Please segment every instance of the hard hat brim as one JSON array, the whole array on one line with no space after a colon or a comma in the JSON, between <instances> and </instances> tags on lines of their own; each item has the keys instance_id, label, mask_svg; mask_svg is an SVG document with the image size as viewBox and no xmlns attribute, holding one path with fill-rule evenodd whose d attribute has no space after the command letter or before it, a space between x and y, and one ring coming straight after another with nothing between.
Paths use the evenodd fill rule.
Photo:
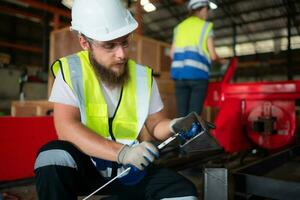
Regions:
<instances>
[{"instance_id":1,"label":"hard hat brim","mask_svg":"<svg viewBox=\"0 0 300 200\"><path fill-rule=\"evenodd\" d=\"M116 39L122 37L131 33L138 28L138 23L134 23L134 24L129 25L126 27L122 28L110 33L110 34L105 35L97 34L97 30L91 37L93 39L99 41L108 41Z\"/></svg>"},{"instance_id":2,"label":"hard hat brim","mask_svg":"<svg viewBox=\"0 0 300 200\"><path fill-rule=\"evenodd\" d=\"M108 34L103 34L103 30L99 31L95 30L87 32L82 31L78 31L81 29L79 29L75 26L71 26L70 29L73 30L77 31L94 40L99 41L109 41L122 37L131 33L138 28L138 23L134 23L132 24L127 26L120 29L114 31ZM93 33L95 34L90 34Z\"/></svg>"}]
</instances>

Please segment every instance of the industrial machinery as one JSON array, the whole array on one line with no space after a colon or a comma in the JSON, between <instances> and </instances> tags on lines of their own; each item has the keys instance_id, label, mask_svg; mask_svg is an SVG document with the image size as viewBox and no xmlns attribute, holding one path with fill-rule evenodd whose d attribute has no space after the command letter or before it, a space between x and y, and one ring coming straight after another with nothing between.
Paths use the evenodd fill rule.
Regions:
<instances>
[{"instance_id":1,"label":"industrial machinery","mask_svg":"<svg viewBox=\"0 0 300 200\"><path fill-rule=\"evenodd\" d=\"M240 151L254 147L259 147L272 152L285 148L294 143L296 138L296 123L295 112L296 108L295 103L297 99L300 99L300 81L284 81L268 82L234 83L230 82L236 69L238 63L237 58L233 58L229 64L222 81L209 83L208 93L205 104L207 106L219 108L214 122L217 128L211 132L221 145L225 151L231 153Z\"/></svg>"},{"instance_id":2,"label":"industrial machinery","mask_svg":"<svg viewBox=\"0 0 300 200\"><path fill-rule=\"evenodd\" d=\"M40 147L48 141L52 140L57 139L56 132L54 126L53 119L51 116L27 117L8 117L1 117L0 120L1 133L0 136L0 158L1 162L0 169L0 183L2 182L15 180L29 178L34 176L33 168L36 155Z\"/></svg>"}]
</instances>

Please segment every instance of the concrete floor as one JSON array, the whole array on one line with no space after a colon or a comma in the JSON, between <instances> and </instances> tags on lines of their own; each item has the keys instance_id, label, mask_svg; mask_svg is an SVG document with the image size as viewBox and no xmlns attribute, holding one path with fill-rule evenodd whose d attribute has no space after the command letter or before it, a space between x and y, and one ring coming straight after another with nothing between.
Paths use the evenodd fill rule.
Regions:
<instances>
[{"instance_id":1,"label":"concrete floor","mask_svg":"<svg viewBox=\"0 0 300 200\"><path fill-rule=\"evenodd\" d=\"M38 199L37 196L34 183L30 185L22 186L5 189L0 190L0 193L5 193L15 197L17 198L9 197L3 199L6 200L36 200ZM88 199L93 200L98 200L104 196L95 195ZM79 197L78 200L80 200L84 198L85 197ZM2 200L1 197L0 200Z\"/></svg>"},{"instance_id":2,"label":"concrete floor","mask_svg":"<svg viewBox=\"0 0 300 200\"><path fill-rule=\"evenodd\" d=\"M5 194L5 193L11 195L15 196L17 198L9 197L3 199L15 200L19 199L20 200L36 200L37 198L36 194L35 187L34 185L28 185L24 186L20 186L16 187L6 188L0 190L0 193ZM0 199L2 200L1 197Z\"/></svg>"},{"instance_id":3,"label":"concrete floor","mask_svg":"<svg viewBox=\"0 0 300 200\"><path fill-rule=\"evenodd\" d=\"M17 198L7 197L3 199L6 200L37 200L37 196L34 183L29 183L22 186L17 186L4 188L0 189L0 195L1 193L5 193L13 196ZM202 190L201 175L201 170L200 172L195 170L196 169L188 169L190 170L185 170L178 172L190 179L196 186L197 187L200 194ZM95 195L90 198L90 200L98 200L102 198L104 196ZM85 197L80 197L77 199L81 200ZM1 197L0 200L2 200ZM202 196L201 194L199 195Z\"/></svg>"}]
</instances>

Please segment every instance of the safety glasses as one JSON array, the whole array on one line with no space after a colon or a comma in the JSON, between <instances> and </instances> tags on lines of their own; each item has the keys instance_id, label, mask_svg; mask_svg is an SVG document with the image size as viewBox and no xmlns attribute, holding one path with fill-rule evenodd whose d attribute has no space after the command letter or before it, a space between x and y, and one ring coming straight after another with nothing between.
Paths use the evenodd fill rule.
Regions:
<instances>
[{"instance_id":1,"label":"safety glasses","mask_svg":"<svg viewBox=\"0 0 300 200\"><path fill-rule=\"evenodd\" d=\"M116 51L119 47L123 49L127 49L129 46L130 41L132 37L130 36L132 35L129 35L123 39L122 40L118 42L111 41L99 42L101 41L96 41L92 39L85 36L85 39L91 44L97 48L100 48L108 52L112 52Z\"/></svg>"}]
</instances>

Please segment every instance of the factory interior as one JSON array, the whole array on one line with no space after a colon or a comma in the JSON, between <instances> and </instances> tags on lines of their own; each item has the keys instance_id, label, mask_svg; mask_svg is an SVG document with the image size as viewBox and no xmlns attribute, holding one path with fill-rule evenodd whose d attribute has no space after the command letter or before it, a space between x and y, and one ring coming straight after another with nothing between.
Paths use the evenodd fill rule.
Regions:
<instances>
[{"instance_id":1,"label":"factory interior","mask_svg":"<svg viewBox=\"0 0 300 200\"><path fill-rule=\"evenodd\" d=\"M165 167L177 172L192 182L197 190L199 200L258 200L293 200L300 199L300 38L300 0L209 0L207 21L213 24L211 35L214 41L215 51L222 62L211 62L208 74L208 83L202 112L194 118L201 128L197 135L182 142L176 137L161 150L159 159L155 160L154 164L160 167ZM38 199L34 169L35 161L40 148L49 141L58 139L57 128L54 121L54 102L48 101L55 79L50 68L54 62L61 58L82 51L82 46L77 35L70 28L72 19L71 10L75 0L0 0L0 164L0 200L33 200ZM129 58L141 65L147 66L152 69L152 75L156 82L163 105L163 114L169 119L179 118L175 82L171 75L173 58L174 28L190 16L189 0L117 0L128 10L139 25L132 34L128 47L121 43L121 48L128 48ZM148 129L144 126L140 132L142 139L157 144ZM88 199L119 199L111 195L95 194ZM91 3L98 0L86 0L86 4ZM77 199L85 199L85 195L80 195Z\"/></svg>"}]
</instances>

